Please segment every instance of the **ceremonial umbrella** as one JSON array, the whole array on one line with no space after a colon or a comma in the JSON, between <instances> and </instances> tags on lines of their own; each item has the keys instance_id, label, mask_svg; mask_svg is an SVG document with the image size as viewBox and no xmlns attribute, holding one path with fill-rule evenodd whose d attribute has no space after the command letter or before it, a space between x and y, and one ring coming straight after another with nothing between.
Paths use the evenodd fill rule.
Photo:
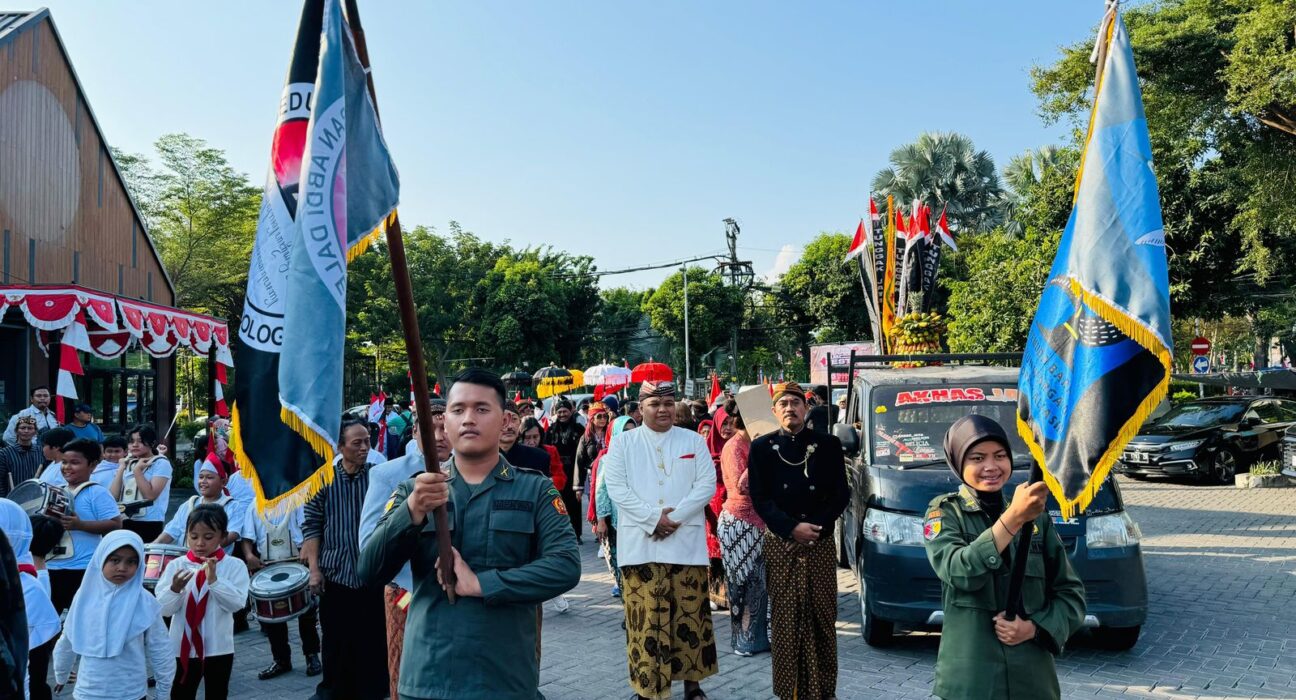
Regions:
<instances>
[{"instance_id":1,"label":"ceremonial umbrella","mask_svg":"<svg viewBox=\"0 0 1296 700\"><path fill-rule=\"evenodd\" d=\"M536 372L533 377L533 381L536 387L536 393L539 398L545 398L568 391L576 386L572 372L566 369L551 365Z\"/></svg>"},{"instance_id":2,"label":"ceremonial umbrella","mask_svg":"<svg viewBox=\"0 0 1296 700\"><path fill-rule=\"evenodd\" d=\"M631 369L603 363L584 370L585 383L589 386L603 388L605 392L612 392L628 385L631 381Z\"/></svg>"},{"instance_id":3,"label":"ceremonial umbrella","mask_svg":"<svg viewBox=\"0 0 1296 700\"><path fill-rule=\"evenodd\" d=\"M651 360L648 362L639 364L633 368L631 375L631 382L635 383L650 382L664 382L673 380L673 373L669 366L659 362L655 362Z\"/></svg>"},{"instance_id":4,"label":"ceremonial umbrella","mask_svg":"<svg viewBox=\"0 0 1296 700\"><path fill-rule=\"evenodd\" d=\"M515 368L515 370L501 376L501 379L506 385L517 386L530 384L532 380L532 375L524 371L519 370Z\"/></svg>"}]
</instances>

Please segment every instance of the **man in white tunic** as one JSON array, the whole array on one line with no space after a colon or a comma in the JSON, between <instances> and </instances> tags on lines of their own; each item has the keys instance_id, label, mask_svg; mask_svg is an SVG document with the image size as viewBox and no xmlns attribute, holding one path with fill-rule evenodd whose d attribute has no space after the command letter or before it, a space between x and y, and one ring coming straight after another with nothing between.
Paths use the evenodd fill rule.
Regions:
<instances>
[{"instance_id":1,"label":"man in white tunic","mask_svg":"<svg viewBox=\"0 0 1296 700\"><path fill-rule=\"evenodd\" d=\"M640 395L643 429L626 432L613 441L600 466L607 490L619 513L618 558L622 573L630 686L639 698L670 698L672 681L684 681L686 700L706 699L698 681L717 673L717 657L707 592L708 568L704 510L715 492L715 468L704 439L695 432L673 426L676 390L671 382L643 384Z\"/></svg>"}]
</instances>

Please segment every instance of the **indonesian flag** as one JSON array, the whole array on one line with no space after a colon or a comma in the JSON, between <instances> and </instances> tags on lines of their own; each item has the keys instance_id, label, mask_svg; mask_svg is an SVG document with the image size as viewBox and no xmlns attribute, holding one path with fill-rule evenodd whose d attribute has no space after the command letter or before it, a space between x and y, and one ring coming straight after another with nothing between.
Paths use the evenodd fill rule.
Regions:
<instances>
[{"instance_id":1,"label":"indonesian flag","mask_svg":"<svg viewBox=\"0 0 1296 700\"><path fill-rule=\"evenodd\" d=\"M64 330L60 346L59 366L56 391L58 396L76 400L78 396L73 375L84 376L84 371L77 351L90 351L91 349L84 311L79 309L73 322ZM66 423L64 402L60 397L55 406L57 420L61 423Z\"/></svg>"},{"instance_id":2,"label":"indonesian flag","mask_svg":"<svg viewBox=\"0 0 1296 700\"><path fill-rule=\"evenodd\" d=\"M908 225L905 221L902 210L897 206L895 213L896 237L905 241L907 246L909 239Z\"/></svg>"},{"instance_id":3,"label":"indonesian flag","mask_svg":"<svg viewBox=\"0 0 1296 700\"><path fill-rule=\"evenodd\" d=\"M868 219L861 218L860 222L855 233L849 249L845 258L846 262L864 253L868 242L872 239L871 226L871 217Z\"/></svg>"},{"instance_id":4,"label":"indonesian flag","mask_svg":"<svg viewBox=\"0 0 1296 700\"><path fill-rule=\"evenodd\" d=\"M932 232L930 226L930 209L927 205L919 203L917 205L917 230L914 234L922 237L926 242L931 243L933 240Z\"/></svg>"},{"instance_id":5,"label":"indonesian flag","mask_svg":"<svg viewBox=\"0 0 1296 700\"><path fill-rule=\"evenodd\" d=\"M719 381L718 374L713 373L711 377L711 388L708 402L708 406L714 406L716 400L722 393L721 385Z\"/></svg>"},{"instance_id":6,"label":"indonesian flag","mask_svg":"<svg viewBox=\"0 0 1296 700\"><path fill-rule=\"evenodd\" d=\"M224 395L222 385L228 382L225 366L217 361L213 386L213 391L215 411L216 415L223 417L229 417L228 407Z\"/></svg>"},{"instance_id":7,"label":"indonesian flag","mask_svg":"<svg viewBox=\"0 0 1296 700\"><path fill-rule=\"evenodd\" d=\"M937 222L937 230L942 241L952 250L956 252L958 249L954 239L949 229L946 214L944 207Z\"/></svg>"},{"instance_id":8,"label":"indonesian flag","mask_svg":"<svg viewBox=\"0 0 1296 700\"><path fill-rule=\"evenodd\" d=\"M387 398L384 391L376 395L371 395L371 402L368 409L367 419L369 423L379 425L377 443L374 448L378 451L385 453L387 428L386 420L385 405Z\"/></svg>"}]
</instances>

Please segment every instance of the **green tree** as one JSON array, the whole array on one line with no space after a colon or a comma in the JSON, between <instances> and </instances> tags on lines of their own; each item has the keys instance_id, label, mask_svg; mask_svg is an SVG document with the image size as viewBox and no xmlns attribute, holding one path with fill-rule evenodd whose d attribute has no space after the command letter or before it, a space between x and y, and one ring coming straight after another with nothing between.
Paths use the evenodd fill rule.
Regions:
<instances>
[{"instance_id":1,"label":"green tree","mask_svg":"<svg viewBox=\"0 0 1296 700\"><path fill-rule=\"evenodd\" d=\"M642 310L645 293L623 287L616 287L599 292L599 306L596 312L584 346L583 365L588 366L606 361L617 365L623 358L632 365L644 361L658 350L650 322Z\"/></svg>"},{"instance_id":2,"label":"green tree","mask_svg":"<svg viewBox=\"0 0 1296 700\"><path fill-rule=\"evenodd\" d=\"M1296 203L1289 195L1296 173L1296 85L1289 70L1296 60L1292 50L1296 6L1282 0L1168 0L1128 8L1124 12L1139 74L1163 206L1167 246L1170 257L1173 302L1176 313L1215 318L1232 311L1252 320L1257 353L1268 344L1265 308L1290 296L1291 270L1296 260ZM1032 83L1046 121L1066 120L1080 135L1089 117L1094 70L1088 59L1093 37L1087 36L1065 49L1054 64L1032 69Z\"/></svg>"},{"instance_id":3,"label":"green tree","mask_svg":"<svg viewBox=\"0 0 1296 700\"><path fill-rule=\"evenodd\" d=\"M205 311L230 320L240 318L247 279L248 265L260 204L260 190L252 185L247 176L231 167L224 152L189 134L167 134L155 141L156 162L142 155L113 152L124 172L127 186L142 211L152 237L176 289L176 302L179 307Z\"/></svg>"},{"instance_id":4,"label":"green tree","mask_svg":"<svg viewBox=\"0 0 1296 700\"><path fill-rule=\"evenodd\" d=\"M743 293L739 288L726 284L722 276L699 267L688 267L689 330L690 352L693 367L699 367L698 357L717 346L728 344L735 324L742 318ZM670 340L675 349L671 359L683 367L684 337L684 305L683 272L677 272L666 279L657 289L645 294L642 309L649 317L652 328Z\"/></svg>"},{"instance_id":5,"label":"green tree","mask_svg":"<svg viewBox=\"0 0 1296 700\"><path fill-rule=\"evenodd\" d=\"M1002 190L993 159L987 152L976 150L972 140L963 134L940 132L928 132L920 135L916 142L894 149L890 156L891 167L884 168L872 180L874 197L894 196L897 206L908 208L913 199L919 199L938 212L945 208L951 228L961 231L981 231L990 229L1002 219L1000 199Z\"/></svg>"},{"instance_id":6,"label":"green tree","mask_svg":"<svg viewBox=\"0 0 1296 700\"><path fill-rule=\"evenodd\" d=\"M800 259L781 276L777 286L789 302L784 308L783 318L794 325L810 324L816 342L829 343L868 339L872 337L871 325L857 263L843 263L852 238L842 233L823 232L806 244Z\"/></svg>"},{"instance_id":7,"label":"green tree","mask_svg":"<svg viewBox=\"0 0 1296 700\"><path fill-rule=\"evenodd\" d=\"M1060 231L1044 232L1029 228L1020 236L1009 234L1003 228L965 239L960 245L959 262L965 269L959 279L947 279L949 328L948 343L952 352L1020 352L1024 350L1026 338L1060 238Z\"/></svg>"}]
</instances>

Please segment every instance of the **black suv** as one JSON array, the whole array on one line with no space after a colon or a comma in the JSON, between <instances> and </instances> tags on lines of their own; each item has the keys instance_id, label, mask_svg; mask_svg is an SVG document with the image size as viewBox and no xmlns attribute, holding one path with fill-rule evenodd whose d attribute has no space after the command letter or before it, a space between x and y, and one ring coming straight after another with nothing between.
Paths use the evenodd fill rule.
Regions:
<instances>
[{"instance_id":1,"label":"black suv","mask_svg":"<svg viewBox=\"0 0 1296 700\"><path fill-rule=\"evenodd\" d=\"M1190 476L1232 485L1236 473L1247 471L1254 462L1281 459L1284 431L1296 422L1296 402L1267 396L1235 396L1196 400L1182 404L1144 426L1125 448L1118 470L1132 477L1165 476Z\"/></svg>"},{"instance_id":2,"label":"black suv","mask_svg":"<svg viewBox=\"0 0 1296 700\"><path fill-rule=\"evenodd\" d=\"M958 490L959 481L946 466L942 443L945 432L956 419L974 413L990 416L1006 428L1012 441L1015 467L1007 489L1012 490L1029 476L1029 454L1015 432L1018 369L977 366L856 370L845 420L833 428L846 450L852 497L838 527L841 558L857 573L865 639L872 647L890 644L895 627L931 630L943 622L940 582L927 560L923 535L923 516L932 498ZM1125 510L1116 481L1108 479L1084 514L1065 522L1052 498L1049 508L1069 556L1086 587L1085 625L1104 647L1127 649L1136 642L1147 612L1147 588L1140 547L1141 532Z\"/></svg>"}]
</instances>

